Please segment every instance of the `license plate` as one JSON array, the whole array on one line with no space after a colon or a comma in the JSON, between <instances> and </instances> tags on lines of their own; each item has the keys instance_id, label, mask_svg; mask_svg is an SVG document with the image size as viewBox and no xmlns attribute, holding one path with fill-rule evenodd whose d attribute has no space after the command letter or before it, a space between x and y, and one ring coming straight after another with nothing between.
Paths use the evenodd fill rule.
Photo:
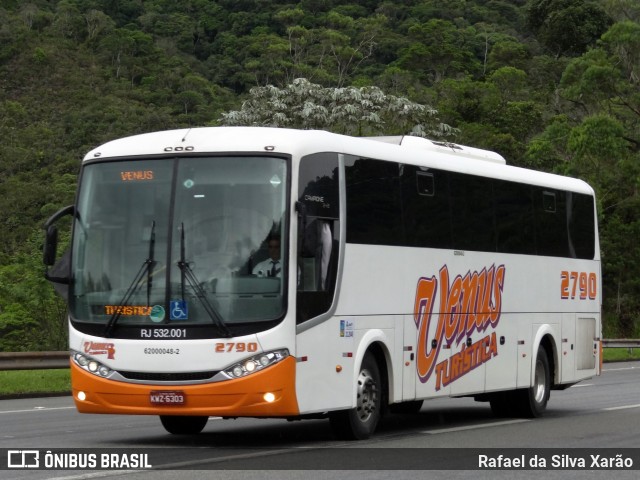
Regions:
<instances>
[{"instance_id":1,"label":"license plate","mask_svg":"<svg viewBox=\"0 0 640 480\"><path fill-rule=\"evenodd\" d=\"M156 405L170 406L174 405L177 406L184 405L186 400L185 392L179 391L150 391L150 400L151 404Z\"/></svg>"}]
</instances>

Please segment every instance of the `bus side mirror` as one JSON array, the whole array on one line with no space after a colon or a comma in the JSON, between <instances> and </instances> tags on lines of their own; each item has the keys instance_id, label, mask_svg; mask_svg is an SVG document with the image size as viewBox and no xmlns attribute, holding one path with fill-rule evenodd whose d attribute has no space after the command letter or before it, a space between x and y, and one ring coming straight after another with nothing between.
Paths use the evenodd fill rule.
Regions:
<instances>
[{"instance_id":1,"label":"bus side mirror","mask_svg":"<svg viewBox=\"0 0 640 480\"><path fill-rule=\"evenodd\" d=\"M50 225L47 229L46 233L45 242L43 249L43 261L44 265L50 267L55 264L57 247L58 241L58 228L54 225Z\"/></svg>"},{"instance_id":2,"label":"bus side mirror","mask_svg":"<svg viewBox=\"0 0 640 480\"><path fill-rule=\"evenodd\" d=\"M63 208L50 217L44 224L44 228L46 232L45 237L45 242L43 248L43 263L45 267L44 277L48 280L56 283L69 284L69 275L59 277L50 275L49 269L55 265L58 242L58 230L55 224L59 219L67 215L71 215L76 216L76 211L74 205L70 205ZM68 265L68 260L65 264ZM54 271L58 269L55 267Z\"/></svg>"}]
</instances>

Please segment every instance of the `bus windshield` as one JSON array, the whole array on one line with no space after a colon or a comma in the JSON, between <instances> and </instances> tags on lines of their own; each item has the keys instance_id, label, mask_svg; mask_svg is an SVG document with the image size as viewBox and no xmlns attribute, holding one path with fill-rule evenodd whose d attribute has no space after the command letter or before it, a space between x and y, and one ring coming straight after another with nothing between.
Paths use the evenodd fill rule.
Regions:
<instances>
[{"instance_id":1,"label":"bus windshield","mask_svg":"<svg viewBox=\"0 0 640 480\"><path fill-rule=\"evenodd\" d=\"M72 253L72 278L70 288L70 313L74 323L102 324L109 327L146 326L169 324L176 326L213 325L223 332L235 324L269 322L281 318L285 311L286 249L287 161L276 157L239 157L235 156L113 161L88 164L84 168L79 192Z\"/></svg>"}]
</instances>

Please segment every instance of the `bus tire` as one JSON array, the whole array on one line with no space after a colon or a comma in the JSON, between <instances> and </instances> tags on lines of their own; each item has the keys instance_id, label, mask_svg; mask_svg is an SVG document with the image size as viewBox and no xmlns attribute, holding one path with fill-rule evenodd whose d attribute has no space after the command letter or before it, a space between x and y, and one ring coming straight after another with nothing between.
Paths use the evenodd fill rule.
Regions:
<instances>
[{"instance_id":1,"label":"bus tire","mask_svg":"<svg viewBox=\"0 0 640 480\"><path fill-rule=\"evenodd\" d=\"M378 364L371 353L365 353L357 380L356 408L332 412L330 416L330 422L333 432L338 438L348 440L361 440L369 438L374 432L381 416L382 396L381 379Z\"/></svg>"},{"instance_id":2,"label":"bus tire","mask_svg":"<svg viewBox=\"0 0 640 480\"><path fill-rule=\"evenodd\" d=\"M183 435L188 435L197 434L201 432L205 426L208 420L209 416L175 416L161 415L160 420L166 431L172 434Z\"/></svg>"},{"instance_id":3,"label":"bus tire","mask_svg":"<svg viewBox=\"0 0 640 480\"><path fill-rule=\"evenodd\" d=\"M544 347L540 347L537 354L534 372L533 385L526 389L521 389L516 391L516 400L515 404L518 409L521 416L531 418L540 417L545 410L550 396L551 384L551 374L549 361L547 353Z\"/></svg>"}]
</instances>

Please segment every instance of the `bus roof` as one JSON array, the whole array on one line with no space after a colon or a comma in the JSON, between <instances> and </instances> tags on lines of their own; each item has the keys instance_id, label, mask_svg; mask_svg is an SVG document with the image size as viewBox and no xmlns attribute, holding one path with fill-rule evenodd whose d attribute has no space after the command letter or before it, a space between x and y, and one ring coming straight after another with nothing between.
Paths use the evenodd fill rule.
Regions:
<instances>
[{"instance_id":1,"label":"bus roof","mask_svg":"<svg viewBox=\"0 0 640 480\"><path fill-rule=\"evenodd\" d=\"M167 156L229 152L289 154L298 157L320 152L334 152L458 172L510 181L516 181L558 189L569 190L593 195L593 189L582 180L507 165L503 157L494 152L465 146L408 136L352 137L319 130L300 130L266 127L199 127L194 128L153 132L117 139L104 144L91 151L85 156L84 161L98 160L114 158L168 155Z\"/></svg>"}]
</instances>

